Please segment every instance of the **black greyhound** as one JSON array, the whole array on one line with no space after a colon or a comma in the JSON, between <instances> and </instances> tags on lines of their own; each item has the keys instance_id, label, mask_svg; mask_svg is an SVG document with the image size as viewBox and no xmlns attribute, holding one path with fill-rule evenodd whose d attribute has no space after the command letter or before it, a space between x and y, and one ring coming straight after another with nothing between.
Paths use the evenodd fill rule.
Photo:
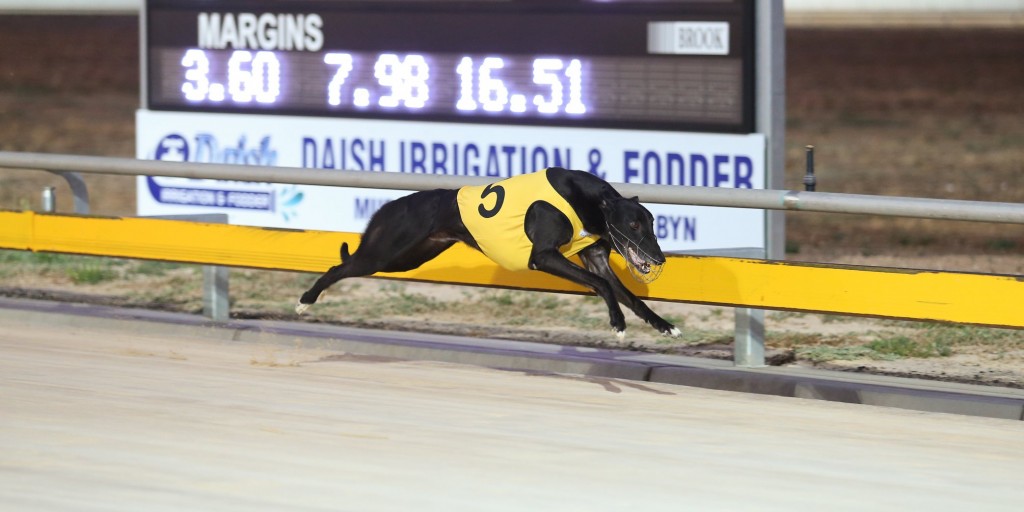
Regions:
<instances>
[{"instance_id":1,"label":"black greyhound","mask_svg":"<svg viewBox=\"0 0 1024 512\"><path fill-rule=\"evenodd\" d=\"M680 330L659 316L622 284L608 264L612 247L625 258L634 276L647 282L656 278L666 260L653 233L653 215L634 198L625 198L605 181L589 173L554 167L529 175L518 176L482 187L465 187L459 190L441 189L417 192L387 203L372 216L356 252L350 255L347 244L340 246L341 264L328 269L300 299L295 311L300 314L316 301L325 289L343 278L366 276L379 272L399 272L414 269L434 258L457 242L462 242L483 252L506 268L527 268L543 271L590 288L607 303L612 327L621 339L625 333L625 320L616 298L662 334L679 336ZM513 228L505 230L521 238L520 248L508 248L495 240L503 237L494 223L502 218L499 214L507 216ZM575 264L566 257L577 252L586 268ZM506 255L517 250L523 255L518 259Z\"/></svg>"}]
</instances>

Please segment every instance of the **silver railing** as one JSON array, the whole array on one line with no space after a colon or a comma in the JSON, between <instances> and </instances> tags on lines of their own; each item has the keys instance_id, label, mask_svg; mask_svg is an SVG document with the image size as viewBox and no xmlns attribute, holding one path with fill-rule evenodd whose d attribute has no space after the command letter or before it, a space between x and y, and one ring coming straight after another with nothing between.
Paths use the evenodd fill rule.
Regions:
<instances>
[{"instance_id":1,"label":"silver railing","mask_svg":"<svg viewBox=\"0 0 1024 512\"><path fill-rule=\"evenodd\" d=\"M1011 203L812 192L784 190L740 189L612 183L613 187L626 196L639 196L642 202L759 209L824 212L1000 223L1024 224L1024 204ZM72 173L93 173L136 176L141 175L348 187L405 190L423 190L485 184L493 181L494 177L449 176L445 175L246 166L240 165L153 161L123 158L0 151L0 168L12 168L44 170L76 178ZM74 184L71 191L79 198ZM86 193L82 185L79 190Z\"/></svg>"}]
</instances>

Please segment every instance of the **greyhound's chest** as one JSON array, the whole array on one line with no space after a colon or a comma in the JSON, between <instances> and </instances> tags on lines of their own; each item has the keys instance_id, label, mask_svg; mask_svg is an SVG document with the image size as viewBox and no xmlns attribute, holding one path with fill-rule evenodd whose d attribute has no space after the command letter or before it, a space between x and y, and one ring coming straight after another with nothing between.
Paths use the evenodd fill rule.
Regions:
<instances>
[{"instance_id":1,"label":"greyhound's chest","mask_svg":"<svg viewBox=\"0 0 1024 512\"><path fill-rule=\"evenodd\" d=\"M524 230L526 212L533 203L539 200L547 202L563 213L572 223L574 235L572 241L559 249L564 255L571 256L595 242L598 238L583 231L582 222L566 200L551 186L546 176L546 169L535 173L518 176L484 186L463 187L458 191L457 200L462 220L486 256L508 270L527 270L533 245Z\"/></svg>"}]
</instances>

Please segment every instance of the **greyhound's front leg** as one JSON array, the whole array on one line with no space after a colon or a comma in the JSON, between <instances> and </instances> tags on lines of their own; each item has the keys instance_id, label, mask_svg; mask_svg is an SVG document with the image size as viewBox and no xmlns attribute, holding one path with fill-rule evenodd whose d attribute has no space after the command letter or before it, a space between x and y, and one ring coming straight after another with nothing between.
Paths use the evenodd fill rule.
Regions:
<instances>
[{"instance_id":1,"label":"greyhound's front leg","mask_svg":"<svg viewBox=\"0 0 1024 512\"><path fill-rule=\"evenodd\" d=\"M567 259L555 249L535 251L530 258L530 267L571 281L591 289L605 301L609 310L610 324L620 339L624 339L626 326L623 312L616 300L615 293L610 283L600 276L578 266Z\"/></svg>"},{"instance_id":2,"label":"greyhound's front leg","mask_svg":"<svg viewBox=\"0 0 1024 512\"><path fill-rule=\"evenodd\" d=\"M585 265L586 269L602 277L611 284L616 296L620 302L628 307L647 323L664 335L677 337L681 334L681 330L654 312L640 299L633 294L619 279L609 265L610 248L607 242L602 240L588 247L578 254Z\"/></svg>"}]
</instances>

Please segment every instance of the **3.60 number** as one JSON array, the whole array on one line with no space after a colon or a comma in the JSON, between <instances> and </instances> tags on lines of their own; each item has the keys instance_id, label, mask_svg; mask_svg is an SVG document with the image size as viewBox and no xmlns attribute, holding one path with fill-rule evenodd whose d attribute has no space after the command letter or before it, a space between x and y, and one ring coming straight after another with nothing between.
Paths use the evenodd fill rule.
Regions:
<instances>
[{"instance_id":1,"label":"3.60 number","mask_svg":"<svg viewBox=\"0 0 1024 512\"><path fill-rule=\"evenodd\" d=\"M235 103L248 103L254 101L266 104L274 103L280 94L280 63L274 53L267 51L252 52L244 50L237 50L232 53L228 63L227 75L228 79L226 90L224 84L210 81L210 60L204 50L191 49L186 52L181 61L181 65L185 68L185 81L182 85L181 90L187 100L196 102L205 100L220 102L226 100L226 93Z\"/></svg>"}]
</instances>

